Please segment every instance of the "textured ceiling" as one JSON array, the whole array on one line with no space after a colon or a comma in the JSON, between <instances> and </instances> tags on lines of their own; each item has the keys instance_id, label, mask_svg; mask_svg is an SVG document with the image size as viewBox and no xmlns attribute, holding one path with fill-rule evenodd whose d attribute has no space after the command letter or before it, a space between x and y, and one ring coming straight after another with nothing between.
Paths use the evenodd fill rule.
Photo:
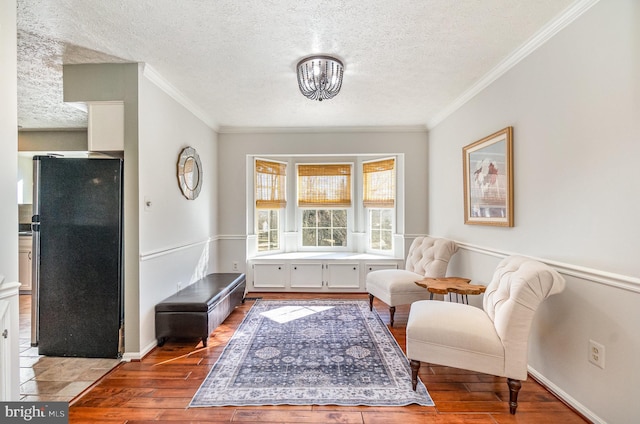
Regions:
<instances>
[{"instance_id":1,"label":"textured ceiling","mask_svg":"<svg viewBox=\"0 0 640 424\"><path fill-rule=\"evenodd\" d=\"M570 5L575 0L326 0L322 1L210 0L18 0L18 123L23 128L62 128L86 126L86 113L62 103L62 63L145 62L197 106L212 127L277 127L424 126L503 60ZM294 66L300 58L315 53L335 54L345 61L343 90L336 98L322 102L308 100L299 93Z\"/></svg>"}]
</instances>

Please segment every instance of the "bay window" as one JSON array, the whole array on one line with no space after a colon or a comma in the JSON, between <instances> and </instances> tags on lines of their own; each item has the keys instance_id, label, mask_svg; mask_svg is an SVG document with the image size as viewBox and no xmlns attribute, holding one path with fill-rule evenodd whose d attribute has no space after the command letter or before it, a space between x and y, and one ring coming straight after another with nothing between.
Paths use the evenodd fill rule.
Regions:
<instances>
[{"instance_id":1,"label":"bay window","mask_svg":"<svg viewBox=\"0 0 640 424\"><path fill-rule=\"evenodd\" d=\"M253 157L255 169L254 189L250 200L255 206L253 217L256 243L254 253L259 254L304 251L353 251L368 252L390 256L397 254L394 242L397 238L396 219L398 212L396 190L397 156L365 161L363 156L342 156L339 162L318 162L323 159L331 160L331 156L321 157L310 156L278 156L276 161ZM287 197L296 197L295 202L287 202ZM287 175L288 167L296 170ZM312 157L313 163L302 162Z\"/></svg>"}]
</instances>

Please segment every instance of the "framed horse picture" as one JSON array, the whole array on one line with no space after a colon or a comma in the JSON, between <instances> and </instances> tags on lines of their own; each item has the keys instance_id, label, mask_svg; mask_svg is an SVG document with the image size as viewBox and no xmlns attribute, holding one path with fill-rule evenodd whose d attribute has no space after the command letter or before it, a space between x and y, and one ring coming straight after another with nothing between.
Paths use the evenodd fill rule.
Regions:
<instances>
[{"instance_id":1,"label":"framed horse picture","mask_svg":"<svg viewBox=\"0 0 640 424\"><path fill-rule=\"evenodd\" d=\"M513 127L507 127L482 139L463 147L464 215L465 224L514 227L513 212Z\"/></svg>"}]
</instances>

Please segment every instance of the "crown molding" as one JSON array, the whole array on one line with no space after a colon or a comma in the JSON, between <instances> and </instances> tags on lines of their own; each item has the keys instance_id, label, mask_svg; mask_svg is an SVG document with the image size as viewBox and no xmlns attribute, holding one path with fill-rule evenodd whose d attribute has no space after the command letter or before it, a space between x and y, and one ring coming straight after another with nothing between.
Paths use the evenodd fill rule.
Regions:
<instances>
[{"instance_id":1,"label":"crown molding","mask_svg":"<svg viewBox=\"0 0 640 424\"><path fill-rule=\"evenodd\" d=\"M143 76L147 78L159 88L205 123L209 127L215 131L218 131L218 126L208 115L205 111L194 103L183 93L168 81L150 65L144 62L143 67Z\"/></svg>"},{"instance_id":2,"label":"crown molding","mask_svg":"<svg viewBox=\"0 0 640 424\"><path fill-rule=\"evenodd\" d=\"M318 127L243 127L223 126L219 127L218 132L220 134L263 134L286 133L378 133L400 132L421 133L427 133L427 127L423 125L415 125L411 126L372 126Z\"/></svg>"},{"instance_id":3,"label":"crown molding","mask_svg":"<svg viewBox=\"0 0 640 424\"><path fill-rule=\"evenodd\" d=\"M567 8L555 18L543 27L524 43L481 78L460 96L449 105L427 122L427 128L432 129L460 108L495 81L540 47L555 35L574 21L593 6L601 0L578 0Z\"/></svg>"}]
</instances>

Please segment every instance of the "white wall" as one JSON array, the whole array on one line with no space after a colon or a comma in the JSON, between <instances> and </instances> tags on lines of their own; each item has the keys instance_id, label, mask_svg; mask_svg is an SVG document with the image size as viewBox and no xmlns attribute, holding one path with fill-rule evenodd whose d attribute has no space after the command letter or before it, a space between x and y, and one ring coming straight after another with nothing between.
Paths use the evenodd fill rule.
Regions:
<instances>
[{"instance_id":1,"label":"white wall","mask_svg":"<svg viewBox=\"0 0 640 424\"><path fill-rule=\"evenodd\" d=\"M216 216L217 177L216 166L216 133L168 94L144 73L139 80L139 168L140 287L140 355L145 353L155 344L154 308L156 304L177 291L179 282L184 287L211 272L215 263L215 247L211 244ZM177 177L177 163L180 152L187 146L195 148L201 159L203 170L203 185L199 197L194 200L188 200L181 194ZM151 206L146 208L145 201L151 202Z\"/></svg>"},{"instance_id":2,"label":"white wall","mask_svg":"<svg viewBox=\"0 0 640 424\"><path fill-rule=\"evenodd\" d=\"M142 64L97 64L65 65L63 71L64 101L124 101L124 258L125 359L138 359L155 346L154 305L177 291L179 281L184 286L210 270L213 264L210 243L215 220L216 174L213 165L216 161L216 133L188 110L178 92L149 67ZM199 198L190 202L180 193L177 177L177 164L180 151L189 144L198 150L204 168L203 187ZM145 198L151 202L151 207L145 208Z\"/></svg>"},{"instance_id":3,"label":"white wall","mask_svg":"<svg viewBox=\"0 0 640 424\"><path fill-rule=\"evenodd\" d=\"M287 131L268 133L219 133L219 155L218 166L220 178L219 195L219 241L219 272L230 272L232 263L237 260L244 269L246 258L246 240L248 224L246 219L247 179L247 155L301 155L306 154L333 155L382 154L404 154L405 182L399 182L399 186L404 184L405 209L404 226L405 235L424 235L427 229L427 170L426 165L427 149L426 130L407 129L403 131L355 131L312 131L302 132Z\"/></svg>"},{"instance_id":4,"label":"white wall","mask_svg":"<svg viewBox=\"0 0 640 424\"><path fill-rule=\"evenodd\" d=\"M16 49L17 43L16 20L16 0L0 1L0 172L0 284L4 290L3 296L11 295L1 301L10 305L4 321L9 327L9 342L2 341L8 348L2 360L6 365L0 378L0 383L7 389L3 394L2 400L11 401L19 400L20 371L19 366L19 346L16 340L18 329L18 313L17 288L10 288L18 279L18 237L16 225L18 221L17 190L17 76Z\"/></svg>"},{"instance_id":5,"label":"white wall","mask_svg":"<svg viewBox=\"0 0 640 424\"><path fill-rule=\"evenodd\" d=\"M63 65L63 97L65 102L110 101L124 101L124 169L123 176L124 242L124 339L125 351L139 352L140 329L139 324L139 216L138 139L139 135L138 124L139 115L138 100L138 84L141 64L133 63L123 64L85 64Z\"/></svg>"},{"instance_id":6,"label":"white wall","mask_svg":"<svg viewBox=\"0 0 640 424\"><path fill-rule=\"evenodd\" d=\"M17 49L16 16L16 0L0 1L0 101L2 105L0 115L0 155L2 166L0 166L0 241L0 275L4 275L7 282L18 281L18 242L17 225L18 219L17 190L17 72L16 53Z\"/></svg>"},{"instance_id":7,"label":"white wall","mask_svg":"<svg viewBox=\"0 0 640 424\"><path fill-rule=\"evenodd\" d=\"M429 132L429 234L456 239L464 246L452 263L450 273L464 275L487 282L500 257L513 252L540 258L557 266L567 279L568 285L564 293L548 300L539 311L533 328L529 361L532 371L595 421L615 423L632 422L640 416L640 405L636 399L640 393L640 369L637 365L640 349L637 325L640 321L640 263L637 258L640 250L640 228L637 217L640 207L640 84L640 2L633 0L607 0L598 3L490 86ZM514 126L514 170L515 228L464 225L461 148L507 126ZM605 345L605 370L587 362L587 344L590 338Z\"/></svg>"}]
</instances>

